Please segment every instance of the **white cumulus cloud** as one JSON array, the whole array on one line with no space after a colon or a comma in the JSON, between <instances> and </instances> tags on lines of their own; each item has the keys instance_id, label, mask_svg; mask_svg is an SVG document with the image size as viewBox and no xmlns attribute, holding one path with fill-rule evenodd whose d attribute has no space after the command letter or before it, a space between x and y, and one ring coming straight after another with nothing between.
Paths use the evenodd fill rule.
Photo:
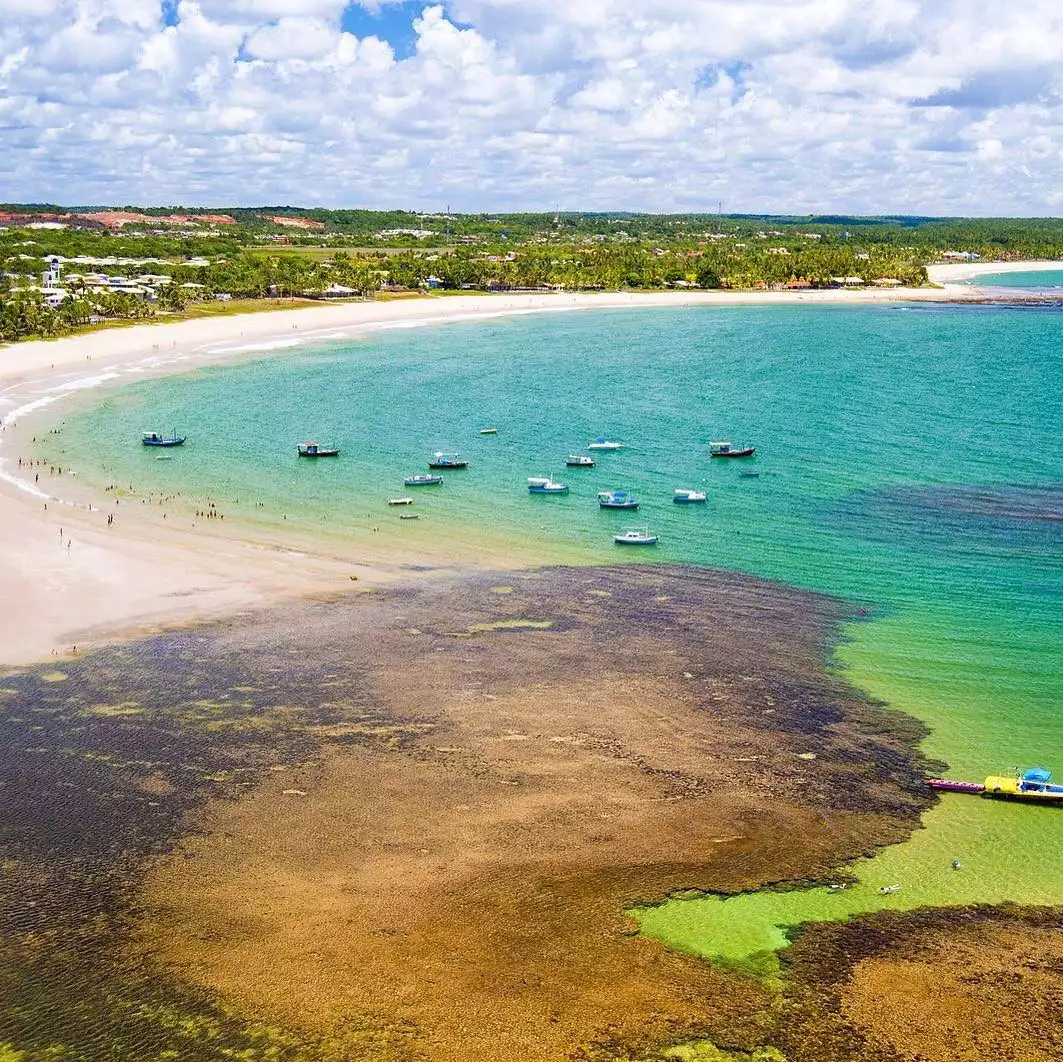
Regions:
<instances>
[{"instance_id":1,"label":"white cumulus cloud","mask_svg":"<svg viewBox=\"0 0 1063 1062\"><path fill-rule=\"evenodd\" d=\"M1063 19L1051 0L717 0L578 0L459 0L416 6L391 0L362 0L380 34L357 36L345 28L346 0L181 0L169 19L155 0L0 0L0 176L7 198L68 202L305 203L474 208L711 209L722 199L729 210L980 213L1047 213L1059 200L1058 175L1063 144ZM414 47L397 50L385 38L401 19Z\"/></svg>"}]
</instances>

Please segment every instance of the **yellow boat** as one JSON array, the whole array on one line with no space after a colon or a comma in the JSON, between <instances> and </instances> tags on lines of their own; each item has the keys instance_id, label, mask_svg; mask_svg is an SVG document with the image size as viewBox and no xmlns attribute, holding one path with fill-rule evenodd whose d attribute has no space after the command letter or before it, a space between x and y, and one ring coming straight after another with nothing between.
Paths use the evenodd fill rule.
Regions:
<instances>
[{"instance_id":1,"label":"yellow boat","mask_svg":"<svg viewBox=\"0 0 1063 1062\"><path fill-rule=\"evenodd\" d=\"M1063 785L1051 784L1052 772L1042 768L1033 768L1014 776L988 776L985 781L984 795L995 798L1019 800L1042 803L1063 803Z\"/></svg>"}]
</instances>

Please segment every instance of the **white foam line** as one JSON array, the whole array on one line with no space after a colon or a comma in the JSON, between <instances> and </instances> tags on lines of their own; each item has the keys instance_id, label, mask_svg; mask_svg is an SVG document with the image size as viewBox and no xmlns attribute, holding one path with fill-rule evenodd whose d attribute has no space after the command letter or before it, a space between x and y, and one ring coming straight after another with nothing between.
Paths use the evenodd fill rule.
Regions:
<instances>
[{"instance_id":1,"label":"white foam line","mask_svg":"<svg viewBox=\"0 0 1063 1062\"><path fill-rule=\"evenodd\" d=\"M6 462L0 460L0 480L7 483L23 492L46 502L53 500L48 494L40 490L35 484L21 478L6 471L4 467Z\"/></svg>"}]
</instances>

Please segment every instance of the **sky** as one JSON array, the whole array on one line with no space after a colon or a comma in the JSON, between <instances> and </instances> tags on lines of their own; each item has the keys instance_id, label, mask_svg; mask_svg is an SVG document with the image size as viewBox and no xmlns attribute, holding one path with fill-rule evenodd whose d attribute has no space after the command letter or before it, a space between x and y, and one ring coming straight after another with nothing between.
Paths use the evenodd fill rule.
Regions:
<instances>
[{"instance_id":1,"label":"sky","mask_svg":"<svg viewBox=\"0 0 1063 1062\"><path fill-rule=\"evenodd\" d=\"M207 206L274 204L471 211L540 210L716 211L737 212L1049 216L1063 214L1063 5L1057 0L476 0L422 2L366 0L0 0L0 201Z\"/></svg>"}]
</instances>

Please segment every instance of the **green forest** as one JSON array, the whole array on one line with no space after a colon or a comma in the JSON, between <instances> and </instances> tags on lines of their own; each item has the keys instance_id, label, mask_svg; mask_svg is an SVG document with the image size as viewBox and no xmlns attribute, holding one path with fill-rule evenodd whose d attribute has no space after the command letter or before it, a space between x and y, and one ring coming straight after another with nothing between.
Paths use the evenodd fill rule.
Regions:
<instances>
[{"instance_id":1,"label":"green forest","mask_svg":"<svg viewBox=\"0 0 1063 1062\"><path fill-rule=\"evenodd\" d=\"M135 219L111 228L93 216L98 209L34 204L0 206L0 341L55 336L111 322L188 314L199 304L219 300L255 300L380 297L423 290L479 292L525 290L608 291L689 288L746 290L837 285L837 277L919 286L927 282L925 267L949 252L964 252L988 261L1063 259L1063 221L1056 219L974 219L751 216L715 214L660 215L605 213L426 215L403 211L305 210L285 206L254 208L117 208ZM41 289L47 257L63 259L57 306L46 306ZM196 215L220 215L226 223L218 223Z\"/></svg>"}]
</instances>

